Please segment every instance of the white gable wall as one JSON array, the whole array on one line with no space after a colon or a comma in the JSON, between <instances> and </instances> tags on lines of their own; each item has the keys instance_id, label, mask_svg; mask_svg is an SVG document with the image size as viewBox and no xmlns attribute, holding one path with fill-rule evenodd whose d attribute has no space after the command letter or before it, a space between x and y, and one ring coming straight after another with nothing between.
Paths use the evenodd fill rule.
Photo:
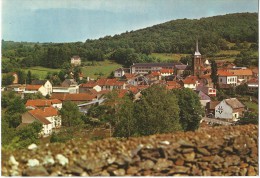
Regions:
<instances>
[{"instance_id":1,"label":"white gable wall","mask_svg":"<svg viewBox=\"0 0 260 178\"><path fill-rule=\"evenodd\" d=\"M232 119L233 117L233 110L230 106L226 104L226 103L224 100L220 102L215 108L215 118L228 119Z\"/></svg>"}]
</instances>

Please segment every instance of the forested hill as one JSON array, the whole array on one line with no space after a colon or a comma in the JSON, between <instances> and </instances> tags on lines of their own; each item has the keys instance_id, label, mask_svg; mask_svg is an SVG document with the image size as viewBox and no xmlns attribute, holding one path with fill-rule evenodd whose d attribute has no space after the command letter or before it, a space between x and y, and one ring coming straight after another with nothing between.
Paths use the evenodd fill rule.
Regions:
<instances>
[{"instance_id":1,"label":"forested hill","mask_svg":"<svg viewBox=\"0 0 260 178\"><path fill-rule=\"evenodd\" d=\"M192 54L195 49L195 42L198 37L199 41L200 51L203 55L211 55L216 53L220 50L226 50L231 48L229 44L247 42L256 49L258 49L258 13L237 13L235 14L230 14L205 18L189 20L190 19L183 19L175 20L136 31L126 32L119 35L109 36L104 37L97 40L86 40L85 42L65 43L26 43L10 42L2 40L2 56L10 59L15 58L23 59L21 63L22 66L32 66L39 65L54 68L59 68L64 62L68 62L73 55L78 55L84 60L104 60L104 58L113 59L117 62L127 66L133 62L149 62L151 59L144 54L159 53L181 53Z\"/></svg>"},{"instance_id":2,"label":"forested hill","mask_svg":"<svg viewBox=\"0 0 260 178\"><path fill-rule=\"evenodd\" d=\"M226 41L231 42L257 42L258 36L258 13L238 13L236 14L229 14L221 16L217 16L192 20L186 19L175 20L143 29L124 33L120 35L116 35L112 37L108 36L97 40L87 40L86 44L89 48L94 47L94 48L98 47L107 52L117 47L128 48L126 47L134 48L136 52L147 53L156 52L160 53L164 52L183 53L190 53L194 51L196 38L198 38L200 42L201 50L205 53L203 48L207 48L207 50L215 51L221 48L226 48Z\"/></svg>"}]
</instances>

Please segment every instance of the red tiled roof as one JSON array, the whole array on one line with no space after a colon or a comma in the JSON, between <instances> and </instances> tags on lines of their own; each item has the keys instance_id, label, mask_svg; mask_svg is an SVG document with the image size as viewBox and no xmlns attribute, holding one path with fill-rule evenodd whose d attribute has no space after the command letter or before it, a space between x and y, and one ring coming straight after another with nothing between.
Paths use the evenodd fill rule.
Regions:
<instances>
[{"instance_id":1,"label":"red tiled roof","mask_svg":"<svg viewBox=\"0 0 260 178\"><path fill-rule=\"evenodd\" d=\"M161 69L160 72L163 73L173 73L173 69Z\"/></svg>"},{"instance_id":2,"label":"red tiled roof","mask_svg":"<svg viewBox=\"0 0 260 178\"><path fill-rule=\"evenodd\" d=\"M125 82L119 81L116 80L118 79L99 79L96 83L100 86L120 86L124 85Z\"/></svg>"},{"instance_id":3,"label":"red tiled roof","mask_svg":"<svg viewBox=\"0 0 260 178\"><path fill-rule=\"evenodd\" d=\"M92 95L85 93L71 94L67 94L61 93L63 94L57 93L53 93L55 94L52 94L51 98L54 99L58 99L62 101L90 101L96 98L96 95Z\"/></svg>"},{"instance_id":4,"label":"red tiled roof","mask_svg":"<svg viewBox=\"0 0 260 178\"><path fill-rule=\"evenodd\" d=\"M248 76L252 76L253 74L252 70L250 69L240 69L238 70L229 70L229 72L237 76L242 76L240 75L245 76L245 75Z\"/></svg>"},{"instance_id":5,"label":"red tiled roof","mask_svg":"<svg viewBox=\"0 0 260 178\"><path fill-rule=\"evenodd\" d=\"M218 72L217 72L219 76L233 76L235 75L225 70L218 70Z\"/></svg>"},{"instance_id":6,"label":"red tiled roof","mask_svg":"<svg viewBox=\"0 0 260 178\"><path fill-rule=\"evenodd\" d=\"M190 76L186 77L183 81L184 84L196 84L196 81L199 79L195 76Z\"/></svg>"},{"instance_id":7,"label":"red tiled roof","mask_svg":"<svg viewBox=\"0 0 260 178\"><path fill-rule=\"evenodd\" d=\"M35 100L28 100L25 105L28 106L34 106L38 107L51 106L51 101L49 100L37 99Z\"/></svg>"},{"instance_id":8,"label":"red tiled roof","mask_svg":"<svg viewBox=\"0 0 260 178\"><path fill-rule=\"evenodd\" d=\"M121 98L125 96L125 94L129 91L125 89L123 89L119 90L119 92L118 97Z\"/></svg>"},{"instance_id":9,"label":"red tiled roof","mask_svg":"<svg viewBox=\"0 0 260 178\"><path fill-rule=\"evenodd\" d=\"M43 124L51 124L51 122L47 120L44 116L45 115L43 110L39 109L34 109L36 110L31 110L27 112L32 115L32 116Z\"/></svg>"},{"instance_id":10,"label":"red tiled roof","mask_svg":"<svg viewBox=\"0 0 260 178\"><path fill-rule=\"evenodd\" d=\"M44 110L44 115L45 117L56 116L58 115L58 112L55 108L51 107L45 107Z\"/></svg>"},{"instance_id":11,"label":"red tiled roof","mask_svg":"<svg viewBox=\"0 0 260 178\"><path fill-rule=\"evenodd\" d=\"M52 104L58 104L63 103L58 99L52 99L50 100Z\"/></svg>"},{"instance_id":12,"label":"red tiled roof","mask_svg":"<svg viewBox=\"0 0 260 178\"><path fill-rule=\"evenodd\" d=\"M178 82L174 81L167 81L166 85L167 83L167 87L165 88L170 89L174 89L181 88L181 86Z\"/></svg>"},{"instance_id":13,"label":"red tiled roof","mask_svg":"<svg viewBox=\"0 0 260 178\"><path fill-rule=\"evenodd\" d=\"M135 74L131 74L127 73L124 75L126 79L131 79L135 77Z\"/></svg>"},{"instance_id":14,"label":"red tiled roof","mask_svg":"<svg viewBox=\"0 0 260 178\"><path fill-rule=\"evenodd\" d=\"M152 72L151 75L156 76L160 76L162 74L159 72Z\"/></svg>"},{"instance_id":15,"label":"red tiled roof","mask_svg":"<svg viewBox=\"0 0 260 178\"><path fill-rule=\"evenodd\" d=\"M28 90L39 90L39 88L43 85L27 85L25 89Z\"/></svg>"},{"instance_id":16,"label":"red tiled roof","mask_svg":"<svg viewBox=\"0 0 260 178\"><path fill-rule=\"evenodd\" d=\"M139 91L137 87L132 86L132 87L129 88L129 92L130 91L135 94L139 92Z\"/></svg>"},{"instance_id":17,"label":"red tiled roof","mask_svg":"<svg viewBox=\"0 0 260 178\"><path fill-rule=\"evenodd\" d=\"M247 82L248 84L257 83L258 85L259 82L257 78L253 78L251 79Z\"/></svg>"}]
</instances>

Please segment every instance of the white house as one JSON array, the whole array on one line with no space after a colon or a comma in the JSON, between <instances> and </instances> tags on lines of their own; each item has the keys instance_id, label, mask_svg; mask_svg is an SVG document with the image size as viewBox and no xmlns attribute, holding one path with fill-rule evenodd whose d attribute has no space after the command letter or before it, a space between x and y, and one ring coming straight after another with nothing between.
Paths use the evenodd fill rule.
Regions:
<instances>
[{"instance_id":1,"label":"white house","mask_svg":"<svg viewBox=\"0 0 260 178\"><path fill-rule=\"evenodd\" d=\"M166 77L164 76L169 76L174 74L174 73L173 69L161 69L160 71L160 75Z\"/></svg>"},{"instance_id":2,"label":"white house","mask_svg":"<svg viewBox=\"0 0 260 178\"><path fill-rule=\"evenodd\" d=\"M73 56L71 59L71 64L75 66L81 65L81 58L78 56Z\"/></svg>"},{"instance_id":3,"label":"white house","mask_svg":"<svg viewBox=\"0 0 260 178\"><path fill-rule=\"evenodd\" d=\"M46 96L48 93L47 89L42 85L27 85L25 88L24 92L22 93L26 94L30 94L30 93L34 94L38 92L39 92L44 96Z\"/></svg>"},{"instance_id":4,"label":"white house","mask_svg":"<svg viewBox=\"0 0 260 178\"><path fill-rule=\"evenodd\" d=\"M43 87L45 87L47 91L47 95L48 93L50 95L52 92L52 85L50 81L48 80L33 80L31 84L34 85L43 85Z\"/></svg>"},{"instance_id":5,"label":"white house","mask_svg":"<svg viewBox=\"0 0 260 178\"><path fill-rule=\"evenodd\" d=\"M241 117L242 116L245 109L244 109L245 107L240 101L235 98L231 98L229 99L225 99L218 104L215 108L215 118L226 119L232 119L233 121L237 121L239 117Z\"/></svg>"},{"instance_id":6,"label":"white house","mask_svg":"<svg viewBox=\"0 0 260 178\"><path fill-rule=\"evenodd\" d=\"M189 76L187 77L183 80L182 81L184 89L185 88L189 88L195 90L199 83L198 80L199 79L195 76Z\"/></svg>"},{"instance_id":7,"label":"white house","mask_svg":"<svg viewBox=\"0 0 260 178\"><path fill-rule=\"evenodd\" d=\"M29 124L35 122L35 121L41 123L43 127L42 126L42 131L38 134L42 136L47 136L51 134L53 131L53 129L58 128L61 126L61 117L56 109L52 107L47 107L42 110L43 109L37 109L31 110L23 114L22 115L22 124Z\"/></svg>"},{"instance_id":8,"label":"white house","mask_svg":"<svg viewBox=\"0 0 260 178\"><path fill-rule=\"evenodd\" d=\"M123 68L119 68L115 70L114 73L114 77L119 77L119 78L125 75L125 70Z\"/></svg>"},{"instance_id":9,"label":"white house","mask_svg":"<svg viewBox=\"0 0 260 178\"><path fill-rule=\"evenodd\" d=\"M226 85L237 86L237 76L227 71L223 70L218 70L218 81L219 85Z\"/></svg>"}]
</instances>

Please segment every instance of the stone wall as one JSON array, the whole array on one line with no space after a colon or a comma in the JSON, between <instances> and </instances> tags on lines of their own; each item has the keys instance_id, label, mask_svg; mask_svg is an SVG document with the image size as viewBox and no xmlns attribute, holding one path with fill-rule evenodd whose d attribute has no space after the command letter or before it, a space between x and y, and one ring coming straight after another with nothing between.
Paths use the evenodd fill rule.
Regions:
<instances>
[{"instance_id":1,"label":"stone wall","mask_svg":"<svg viewBox=\"0 0 260 178\"><path fill-rule=\"evenodd\" d=\"M179 132L171 134L167 134L155 135L144 137L125 139L120 139L112 138L93 142L82 139L70 141L66 144L49 144L42 146L31 145L28 149L14 152L2 151L2 176L15 175L22 175L33 176L37 175L46 176L123 176L144 176L148 175L155 176L240 176L253 176L258 175L258 125L246 125L244 126L226 126L210 128L204 128L194 132Z\"/></svg>"}]
</instances>

